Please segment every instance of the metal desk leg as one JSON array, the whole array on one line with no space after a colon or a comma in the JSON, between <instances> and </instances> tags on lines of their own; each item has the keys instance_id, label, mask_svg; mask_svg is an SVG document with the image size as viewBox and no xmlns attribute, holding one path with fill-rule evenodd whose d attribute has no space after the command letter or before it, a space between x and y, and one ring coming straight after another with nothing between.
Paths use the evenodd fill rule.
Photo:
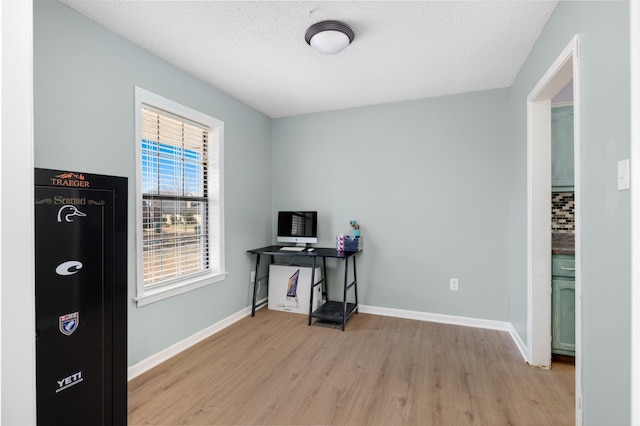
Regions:
<instances>
[{"instance_id":1,"label":"metal desk leg","mask_svg":"<svg viewBox=\"0 0 640 426\"><path fill-rule=\"evenodd\" d=\"M322 280L321 289L322 297L323 295L325 301L329 301L328 293L327 276L326 265L326 261L325 257L322 257L323 268L322 269Z\"/></svg>"},{"instance_id":2,"label":"metal desk leg","mask_svg":"<svg viewBox=\"0 0 640 426\"><path fill-rule=\"evenodd\" d=\"M345 329L345 327L347 312L347 302L348 280L348 259L349 258L345 259L345 270L344 281L343 300L343 304L342 327L342 331L346 330Z\"/></svg>"},{"instance_id":3,"label":"metal desk leg","mask_svg":"<svg viewBox=\"0 0 640 426\"><path fill-rule=\"evenodd\" d=\"M314 288L315 280L316 257L314 256L312 259L311 279L310 288L310 298L308 322L308 326L310 326L311 325L313 309Z\"/></svg>"},{"instance_id":4,"label":"metal desk leg","mask_svg":"<svg viewBox=\"0 0 640 426\"><path fill-rule=\"evenodd\" d=\"M354 255L353 257L352 255L353 261L353 267L354 273L353 271L354 279L354 285L355 303L356 307L355 309L356 315L358 312L358 302L357 281L357 276L356 259L356 255Z\"/></svg>"},{"instance_id":5,"label":"metal desk leg","mask_svg":"<svg viewBox=\"0 0 640 426\"><path fill-rule=\"evenodd\" d=\"M254 317L255 315L256 306L257 294L257 285L259 280L258 269L259 271L260 255L258 252L256 255L255 271L254 276L253 288L252 305L252 309L251 316Z\"/></svg>"}]
</instances>

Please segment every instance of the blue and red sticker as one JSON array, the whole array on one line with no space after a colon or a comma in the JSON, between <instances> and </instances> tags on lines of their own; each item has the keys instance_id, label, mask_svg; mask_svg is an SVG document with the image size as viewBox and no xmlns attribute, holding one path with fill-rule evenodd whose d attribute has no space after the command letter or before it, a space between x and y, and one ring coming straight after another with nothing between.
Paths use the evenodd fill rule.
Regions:
<instances>
[{"instance_id":1,"label":"blue and red sticker","mask_svg":"<svg viewBox=\"0 0 640 426\"><path fill-rule=\"evenodd\" d=\"M62 334L69 336L75 331L77 330L79 323L79 313L77 312L67 314L65 315L59 316L59 329Z\"/></svg>"}]
</instances>

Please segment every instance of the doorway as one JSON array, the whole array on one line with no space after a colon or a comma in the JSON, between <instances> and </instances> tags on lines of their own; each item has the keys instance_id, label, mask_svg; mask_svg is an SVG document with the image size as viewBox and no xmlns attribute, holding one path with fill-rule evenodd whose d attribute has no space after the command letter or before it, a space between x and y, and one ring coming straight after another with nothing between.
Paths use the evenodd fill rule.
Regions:
<instances>
[{"instance_id":1,"label":"doorway","mask_svg":"<svg viewBox=\"0 0 640 426\"><path fill-rule=\"evenodd\" d=\"M527 361L532 365L549 369L551 365L551 216L551 100L568 82L573 81L574 120L574 175L575 229L575 366L576 424L582 424L581 408L582 392L581 381L582 329L581 230L581 124L580 67L579 49L580 37L576 35L549 68L527 98L527 310Z\"/></svg>"}]
</instances>

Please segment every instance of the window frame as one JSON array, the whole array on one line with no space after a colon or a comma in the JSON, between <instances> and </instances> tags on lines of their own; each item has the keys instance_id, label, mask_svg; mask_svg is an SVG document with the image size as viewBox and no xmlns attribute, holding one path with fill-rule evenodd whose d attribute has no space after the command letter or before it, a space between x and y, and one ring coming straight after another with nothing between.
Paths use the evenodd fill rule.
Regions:
<instances>
[{"instance_id":1,"label":"window frame","mask_svg":"<svg viewBox=\"0 0 640 426\"><path fill-rule=\"evenodd\" d=\"M135 91L135 178L136 188L135 192L136 234L136 295L134 300L139 307L175 296L186 292L222 281L226 275L225 263L224 214L224 189L223 181L224 173L223 160L224 122L171 100L136 86ZM210 269L206 272L183 278L174 279L164 284L156 284L147 288L144 284L143 231L143 223L144 217L142 185L142 128L141 124L142 116L142 109L144 105L184 118L188 121L193 121L209 127L210 140L217 139L216 146L209 146L209 152L212 157L216 154L218 161L218 168L210 167L208 172L211 177L216 174L217 179L208 179L207 185L208 215L208 233L210 264ZM215 232L219 238L211 238Z\"/></svg>"}]
</instances>

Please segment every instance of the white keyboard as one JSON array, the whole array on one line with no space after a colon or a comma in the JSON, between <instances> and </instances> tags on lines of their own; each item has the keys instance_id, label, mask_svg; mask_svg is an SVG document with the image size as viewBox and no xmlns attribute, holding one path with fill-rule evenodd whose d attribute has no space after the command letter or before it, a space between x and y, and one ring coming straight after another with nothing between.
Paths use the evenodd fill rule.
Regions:
<instances>
[{"instance_id":1,"label":"white keyboard","mask_svg":"<svg viewBox=\"0 0 640 426\"><path fill-rule=\"evenodd\" d=\"M289 251L299 252L304 250L307 248L303 247L294 246L292 247L281 247L280 250Z\"/></svg>"}]
</instances>

